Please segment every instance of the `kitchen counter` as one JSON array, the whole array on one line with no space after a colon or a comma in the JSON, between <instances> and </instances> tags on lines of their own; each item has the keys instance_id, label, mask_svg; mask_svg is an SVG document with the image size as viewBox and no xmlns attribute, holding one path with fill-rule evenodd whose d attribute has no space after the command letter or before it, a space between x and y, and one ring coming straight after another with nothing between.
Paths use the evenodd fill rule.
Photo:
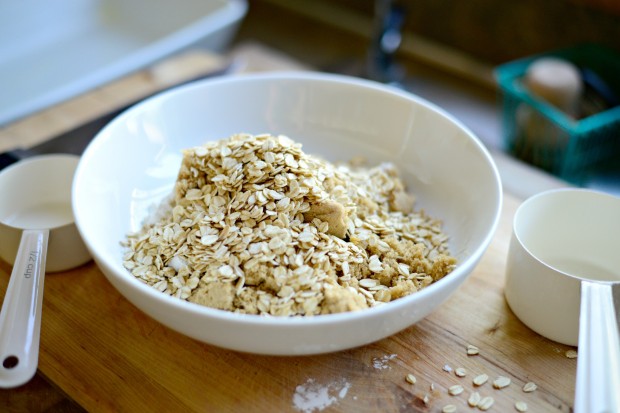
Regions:
<instances>
[{"instance_id":1,"label":"kitchen counter","mask_svg":"<svg viewBox=\"0 0 620 413\"><path fill-rule=\"evenodd\" d=\"M468 411L467 398L473 390L496 400L490 411L514 411L517 400L527 403L530 411L543 412L570 411L573 402L576 360L565 356L573 348L552 342L532 332L512 314L503 297L505 263L514 212L527 194L510 182L530 181L528 188L538 190L563 184L496 153L495 158L504 179L505 198L499 227L488 250L470 278L446 303L424 320L391 337L364 347L336 353L307 357L266 357L228 351L195 341L170 330L141 313L113 288L93 263L46 278L38 376L29 384L20 389L0 391L0 404L31 412L184 411L290 411L315 412L320 411L391 412L404 411L437 412L446 404L454 404L462 411ZM198 53L178 57L16 123L0 129L0 150L5 150L26 139L32 145L136 97L201 72L206 72L222 65L222 57ZM270 70L308 70L308 66L257 43L239 43L231 54L246 72ZM0 295L4 296L11 268L0 261ZM496 390L490 383L498 376L508 376L512 382L507 388ZM485 373L491 380L481 387L473 387L473 377ZM462 395L450 396L447 388L459 383L466 389ZM521 389L526 382L535 382L539 388L530 394ZM475 345L481 350L477 355L467 355L467 345ZM467 369L466 377L455 376L458 366ZM409 373L417 378L416 385L405 381Z\"/></svg>"}]
</instances>

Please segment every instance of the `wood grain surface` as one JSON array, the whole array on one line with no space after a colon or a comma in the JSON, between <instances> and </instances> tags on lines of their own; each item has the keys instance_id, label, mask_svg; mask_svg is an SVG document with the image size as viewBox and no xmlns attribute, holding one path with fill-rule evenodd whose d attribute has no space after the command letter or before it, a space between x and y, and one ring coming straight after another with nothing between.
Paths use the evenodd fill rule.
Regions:
<instances>
[{"instance_id":1,"label":"wood grain surface","mask_svg":"<svg viewBox=\"0 0 620 413\"><path fill-rule=\"evenodd\" d=\"M571 348L550 341L530 331L510 311L503 297L504 273L513 215L521 200L506 193L500 223L490 246L472 275L450 299L426 319L389 338L364 347L326 355L299 357L269 357L234 352L201 343L172 331L143 314L116 291L92 262L72 271L47 275L45 282L39 373L89 412L296 412L340 411L361 412L440 412L445 405L454 404L459 411L478 411L466 404L472 390L494 398L494 404L489 411L513 412L517 401L526 401L530 412L569 412L573 403L576 360L566 358L564 352ZM11 268L0 261L0 296L4 296ZM498 376L510 377L512 385L500 390L494 389L491 382ZM472 385L473 377L483 373L489 376L489 382L479 387ZM449 396L447 388L460 383L466 390L458 396ZM0 144L11 139L17 129L0 130ZM532 393L522 392L522 386L531 380L539 387ZM465 349L470 343L481 349L478 355L468 356ZM468 372L466 377L457 377L450 369L464 367ZM404 379L411 372L418 381L413 386ZM18 129L33 127L25 120Z\"/></svg>"}]
</instances>

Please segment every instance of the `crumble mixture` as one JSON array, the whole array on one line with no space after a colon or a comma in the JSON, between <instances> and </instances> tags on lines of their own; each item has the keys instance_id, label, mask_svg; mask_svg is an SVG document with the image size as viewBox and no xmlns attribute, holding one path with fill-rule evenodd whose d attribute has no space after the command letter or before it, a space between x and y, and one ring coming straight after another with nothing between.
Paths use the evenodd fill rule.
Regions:
<instances>
[{"instance_id":1,"label":"crumble mixture","mask_svg":"<svg viewBox=\"0 0 620 413\"><path fill-rule=\"evenodd\" d=\"M416 292L448 274L457 264L448 251L447 235L442 232L440 221L414 209L414 197L406 192L394 165L386 163L368 169L360 160L338 166L303 152L301 145L284 136L238 134L226 139L185 150L174 192L150 218L139 232L126 236L124 266L137 278L164 293L205 306L241 313L279 316L316 315L359 310L379 305Z\"/></svg>"}]
</instances>

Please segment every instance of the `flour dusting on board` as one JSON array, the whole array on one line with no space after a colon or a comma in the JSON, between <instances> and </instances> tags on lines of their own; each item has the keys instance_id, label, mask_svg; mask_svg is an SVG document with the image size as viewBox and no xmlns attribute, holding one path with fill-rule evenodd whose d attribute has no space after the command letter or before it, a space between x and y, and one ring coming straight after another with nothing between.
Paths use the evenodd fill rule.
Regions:
<instances>
[{"instance_id":1,"label":"flour dusting on board","mask_svg":"<svg viewBox=\"0 0 620 413\"><path fill-rule=\"evenodd\" d=\"M294 408L304 413L310 413L320 411L332 405L345 397L351 386L349 382L343 379L326 384L318 383L315 379L310 378L303 384L297 386L293 398L293 404Z\"/></svg>"},{"instance_id":2,"label":"flour dusting on board","mask_svg":"<svg viewBox=\"0 0 620 413\"><path fill-rule=\"evenodd\" d=\"M392 369L391 368L388 363L393 359L397 357L397 354L388 354L390 355L385 355L381 357L376 357L372 359L373 365L374 368L379 370L390 369Z\"/></svg>"}]
</instances>

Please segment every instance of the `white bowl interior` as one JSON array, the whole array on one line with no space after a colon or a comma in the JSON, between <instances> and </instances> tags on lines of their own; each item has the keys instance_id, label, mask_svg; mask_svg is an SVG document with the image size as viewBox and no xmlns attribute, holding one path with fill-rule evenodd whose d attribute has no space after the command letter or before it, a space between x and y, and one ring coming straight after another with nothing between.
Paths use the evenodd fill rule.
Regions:
<instances>
[{"instance_id":1,"label":"white bowl interior","mask_svg":"<svg viewBox=\"0 0 620 413\"><path fill-rule=\"evenodd\" d=\"M300 347L293 351L256 349L251 346L235 346L177 327L172 311L205 318L259 325L324 325L331 320L337 323L375 312L378 322L393 310L410 308L406 324L388 322L382 326L383 337L411 324L427 314L457 288L477 262L488 244L497 224L501 203L501 187L498 174L488 153L474 136L448 114L411 94L370 82L340 76L312 74L274 74L215 79L192 84L150 99L126 112L106 127L85 151L77 171L73 191L73 205L78 227L96 261L113 284L132 302L158 320L196 338L245 351L292 354L327 351L359 345L382 337L369 335L363 340L350 340L349 344ZM276 319L253 316L242 316L202 307L165 296L136 280L123 268L121 242L129 231L137 231L150 210L171 191L180 165L182 149L226 137L239 132L283 134L303 144L304 150L332 161L347 160L356 155L365 156L371 164L390 160L397 164L405 181L418 200L416 206L443 220L453 254L459 259L459 267L452 274L418 293L382 307L354 314L315 317L315 319ZM148 302L164 303L167 310Z\"/></svg>"}]
</instances>

